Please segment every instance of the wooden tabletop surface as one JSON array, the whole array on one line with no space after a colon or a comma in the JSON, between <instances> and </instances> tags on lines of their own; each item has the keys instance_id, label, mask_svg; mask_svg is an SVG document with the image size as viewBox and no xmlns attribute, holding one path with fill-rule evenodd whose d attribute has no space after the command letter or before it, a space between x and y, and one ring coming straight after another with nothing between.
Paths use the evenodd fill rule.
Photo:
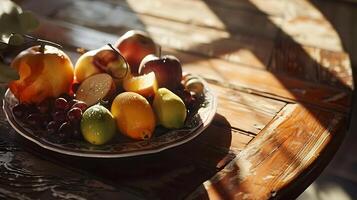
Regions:
<instances>
[{"instance_id":1,"label":"wooden tabletop surface","mask_svg":"<svg viewBox=\"0 0 357 200\"><path fill-rule=\"evenodd\" d=\"M218 111L212 123L199 137L181 146L151 155L117 159L89 159L66 156L44 150L18 136L5 120L1 111L0 130L0 198L9 199L205 199L291 199L300 194L319 174L331 159L343 139L348 126L353 86L350 58L343 48L339 34L318 8L323 5L317 1L289 0L242 0L238 1L220 0L104 0L100 1L90 0L23 0L17 2L25 9L33 10L41 20L41 27L35 32L36 36L62 44L74 63L78 57L77 47L94 49L116 41L120 35L131 29L146 30L163 49L164 53L176 55L183 63L183 70L202 76L218 97ZM337 9L331 4L324 4L324 9L334 11L337 17L343 9Z\"/></svg>"}]
</instances>

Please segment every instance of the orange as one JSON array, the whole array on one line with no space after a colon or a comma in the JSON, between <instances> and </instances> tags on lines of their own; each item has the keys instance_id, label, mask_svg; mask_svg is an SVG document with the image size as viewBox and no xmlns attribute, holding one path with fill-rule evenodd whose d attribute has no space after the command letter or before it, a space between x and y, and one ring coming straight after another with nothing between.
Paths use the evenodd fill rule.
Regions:
<instances>
[{"instance_id":1,"label":"orange","mask_svg":"<svg viewBox=\"0 0 357 200\"><path fill-rule=\"evenodd\" d=\"M121 133L131 138L139 140L143 140L151 138L153 134L156 125L154 112L149 103L144 97L136 93L132 92L123 92L115 97L111 107L111 112L115 118L117 127Z\"/></svg>"},{"instance_id":2,"label":"orange","mask_svg":"<svg viewBox=\"0 0 357 200\"><path fill-rule=\"evenodd\" d=\"M123 82L123 87L126 91L130 92L134 92L146 97L154 96L158 88L156 77L154 72L150 72L150 73L144 75L136 76L128 76Z\"/></svg>"}]
</instances>

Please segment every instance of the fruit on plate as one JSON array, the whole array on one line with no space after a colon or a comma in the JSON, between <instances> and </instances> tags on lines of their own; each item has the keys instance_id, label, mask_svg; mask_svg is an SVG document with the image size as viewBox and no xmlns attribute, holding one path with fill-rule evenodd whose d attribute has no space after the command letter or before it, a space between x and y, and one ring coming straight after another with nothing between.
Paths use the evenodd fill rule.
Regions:
<instances>
[{"instance_id":1,"label":"fruit on plate","mask_svg":"<svg viewBox=\"0 0 357 200\"><path fill-rule=\"evenodd\" d=\"M100 49L94 56L93 61L94 65L110 75L115 79L122 81L126 76L130 74L130 70L129 65L125 59L119 52L117 52L119 51L109 44L106 46Z\"/></svg>"},{"instance_id":2,"label":"fruit on plate","mask_svg":"<svg viewBox=\"0 0 357 200\"><path fill-rule=\"evenodd\" d=\"M147 55L142 61L139 68L139 74L146 74L151 72L155 73L159 88L160 87L167 88L167 89L172 90L176 89L181 84L182 76L182 68L180 62L176 57L169 55L158 57L154 55Z\"/></svg>"},{"instance_id":3,"label":"fruit on plate","mask_svg":"<svg viewBox=\"0 0 357 200\"><path fill-rule=\"evenodd\" d=\"M151 138L155 128L155 116L150 104L144 97L136 93L132 92L124 92L115 97L111 107L111 111L116 121L117 127L121 133L133 139L140 140L146 140Z\"/></svg>"},{"instance_id":4,"label":"fruit on plate","mask_svg":"<svg viewBox=\"0 0 357 200\"><path fill-rule=\"evenodd\" d=\"M145 97L153 97L155 94L157 90L158 86L154 71L152 72L147 74L139 76L133 76L131 75L125 79L124 79L123 83L123 87L125 91L131 92L135 92Z\"/></svg>"},{"instance_id":5,"label":"fruit on plate","mask_svg":"<svg viewBox=\"0 0 357 200\"><path fill-rule=\"evenodd\" d=\"M114 47L110 46L105 46L99 49L89 51L82 55L80 57L76 63L75 68L75 73L76 81L81 82L90 76L100 73L104 72L110 75L120 83L126 75L130 74L129 66L125 59Z\"/></svg>"},{"instance_id":6,"label":"fruit on plate","mask_svg":"<svg viewBox=\"0 0 357 200\"><path fill-rule=\"evenodd\" d=\"M76 99L84 102L89 106L93 105L97 103L101 100L110 100L114 95L116 91L116 87L113 79L109 74L105 73L99 73L101 74L96 74L85 79L80 85L76 93Z\"/></svg>"},{"instance_id":7,"label":"fruit on plate","mask_svg":"<svg viewBox=\"0 0 357 200\"><path fill-rule=\"evenodd\" d=\"M190 79L189 80L184 82L184 85L187 90L191 92L193 92L197 95L202 95L204 91L204 86L201 80L197 77L194 77Z\"/></svg>"},{"instance_id":8,"label":"fruit on plate","mask_svg":"<svg viewBox=\"0 0 357 200\"><path fill-rule=\"evenodd\" d=\"M100 50L98 49L96 50L92 50L85 53L80 56L77 61L75 65L74 73L76 81L80 83L90 76L97 74L102 72L100 68L96 67L93 62L94 58L94 55Z\"/></svg>"},{"instance_id":9,"label":"fruit on plate","mask_svg":"<svg viewBox=\"0 0 357 200\"><path fill-rule=\"evenodd\" d=\"M38 103L49 97L56 97L63 93L68 93L73 81L73 66L71 61L65 53L57 48L50 46L44 46L43 52L39 46L34 46L23 51L13 59L11 66L17 70L19 74L19 80L16 80L9 83L9 87L11 91L20 102L21 103Z\"/></svg>"},{"instance_id":10,"label":"fruit on plate","mask_svg":"<svg viewBox=\"0 0 357 200\"><path fill-rule=\"evenodd\" d=\"M83 114L80 124L82 134L85 140L92 144L99 145L104 144L111 140L115 136L116 132L116 126L114 118L110 111L103 106L99 105L95 105L88 108Z\"/></svg>"},{"instance_id":11,"label":"fruit on plate","mask_svg":"<svg viewBox=\"0 0 357 200\"><path fill-rule=\"evenodd\" d=\"M140 63L145 56L151 54L156 54L157 52L157 47L155 43L150 37L148 34L142 31L136 30L132 30L125 33L125 34L120 37L115 46L119 49L120 53L122 54L129 64L131 71L132 74L136 75L138 74L138 70Z\"/></svg>"},{"instance_id":12,"label":"fruit on plate","mask_svg":"<svg viewBox=\"0 0 357 200\"><path fill-rule=\"evenodd\" d=\"M187 112L185 105L181 98L169 90L165 88L159 88L154 98L153 107L157 118L159 123L163 126L167 128L181 128L185 125L184 124L186 118Z\"/></svg>"}]
</instances>

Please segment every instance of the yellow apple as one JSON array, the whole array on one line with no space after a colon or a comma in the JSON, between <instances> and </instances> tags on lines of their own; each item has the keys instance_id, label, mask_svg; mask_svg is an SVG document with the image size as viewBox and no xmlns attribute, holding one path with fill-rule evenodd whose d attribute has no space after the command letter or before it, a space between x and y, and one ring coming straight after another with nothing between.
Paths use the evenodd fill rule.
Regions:
<instances>
[{"instance_id":1,"label":"yellow apple","mask_svg":"<svg viewBox=\"0 0 357 200\"><path fill-rule=\"evenodd\" d=\"M98 49L94 50L92 50L87 52L80 56L75 65L74 73L76 81L80 83L84 80L90 76L95 75L93 74L98 74L102 72L97 66L95 66L94 62L93 62L95 54L100 50Z\"/></svg>"},{"instance_id":2,"label":"yellow apple","mask_svg":"<svg viewBox=\"0 0 357 200\"><path fill-rule=\"evenodd\" d=\"M121 87L123 79L130 74L130 69L128 64L123 56L113 47L113 49L108 46L104 46L104 47L94 50L89 51L82 55L78 60L75 66L75 72L76 81L80 83L89 77L96 74L102 73L106 73L112 76L118 87Z\"/></svg>"},{"instance_id":3,"label":"yellow apple","mask_svg":"<svg viewBox=\"0 0 357 200\"><path fill-rule=\"evenodd\" d=\"M19 74L19 80L16 80L9 83L9 88L18 100L22 103L38 103L49 97L56 97L64 93L69 93L73 79L73 64L67 55L59 49L51 46L45 46L44 51L40 52L40 46L34 46L22 51L12 62L11 66L17 70Z\"/></svg>"}]
</instances>

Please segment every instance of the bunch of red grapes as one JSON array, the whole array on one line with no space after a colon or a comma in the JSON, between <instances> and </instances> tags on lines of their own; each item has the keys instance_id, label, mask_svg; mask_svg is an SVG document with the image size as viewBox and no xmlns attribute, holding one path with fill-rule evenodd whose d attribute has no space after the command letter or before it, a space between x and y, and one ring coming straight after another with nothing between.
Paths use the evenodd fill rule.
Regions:
<instances>
[{"instance_id":1,"label":"bunch of red grapes","mask_svg":"<svg viewBox=\"0 0 357 200\"><path fill-rule=\"evenodd\" d=\"M173 91L176 95L180 97L184 103L187 109L188 115L192 115L192 114L196 113L200 106L203 100L203 97L198 96L194 93L189 91L190 90L185 89L183 85L180 85L177 89Z\"/></svg>"},{"instance_id":2,"label":"bunch of red grapes","mask_svg":"<svg viewBox=\"0 0 357 200\"><path fill-rule=\"evenodd\" d=\"M35 134L55 143L65 143L72 140L77 141L82 141L84 140L80 130L80 123L83 113L88 107L86 103L73 98L75 97L65 94L57 98L50 98L45 100L38 104L18 104L13 107L12 110L15 117L29 128L34 131ZM183 101L187 107L188 115L193 115L200 106L201 99L193 93L191 93L182 86L178 88L174 91Z\"/></svg>"},{"instance_id":3,"label":"bunch of red grapes","mask_svg":"<svg viewBox=\"0 0 357 200\"><path fill-rule=\"evenodd\" d=\"M76 100L72 96L68 95L62 95L55 99L47 99L43 101L38 105L28 104L18 104L13 107L13 113L15 117L37 133L41 133L43 137L47 138L48 140L53 142L60 143L66 142L72 139L77 140L83 140L80 130L80 122L82 117L82 113L86 110L87 104L81 101Z\"/></svg>"}]
</instances>

